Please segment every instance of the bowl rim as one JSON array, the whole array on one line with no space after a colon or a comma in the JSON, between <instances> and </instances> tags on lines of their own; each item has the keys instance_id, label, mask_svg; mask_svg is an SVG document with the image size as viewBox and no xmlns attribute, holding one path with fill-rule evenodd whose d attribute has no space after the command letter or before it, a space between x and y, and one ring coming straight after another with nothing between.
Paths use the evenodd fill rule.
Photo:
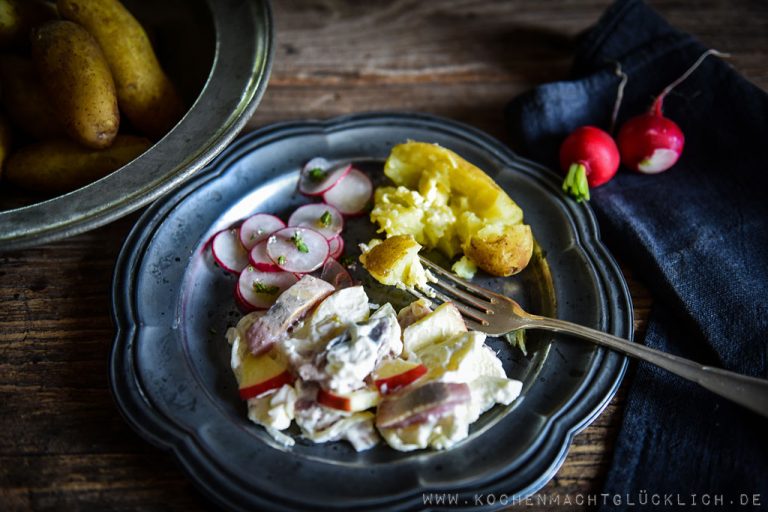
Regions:
<instances>
[{"instance_id":1,"label":"bowl rim","mask_svg":"<svg viewBox=\"0 0 768 512\"><path fill-rule=\"evenodd\" d=\"M211 16L215 41L213 61L202 90L182 119L163 137L137 158L107 176L78 189L34 204L0 212L0 251L19 249L61 239L99 227L118 219L152 202L185 182L223 150L240 131L253 114L265 92L273 61L275 30L270 0L228 1L208 1L206 6ZM191 149L186 156L164 169L163 159L169 148L174 152L183 147ZM219 129L209 132L203 127L210 126L211 119ZM221 98L233 98L230 102L221 102ZM251 71L245 75L242 70Z\"/></svg>"}]
</instances>

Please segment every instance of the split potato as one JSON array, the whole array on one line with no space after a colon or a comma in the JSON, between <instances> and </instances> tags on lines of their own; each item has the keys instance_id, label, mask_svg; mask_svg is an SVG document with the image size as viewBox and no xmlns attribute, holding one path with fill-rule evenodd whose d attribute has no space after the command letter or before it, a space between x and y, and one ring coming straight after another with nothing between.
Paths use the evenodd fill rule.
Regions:
<instances>
[{"instance_id":1,"label":"split potato","mask_svg":"<svg viewBox=\"0 0 768 512\"><path fill-rule=\"evenodd\" d=\"M57 5L63 18L79 23L92 33L102 48L114 76L119 106L125 115L137 129L154 138L158 138L167 133L182 116L184 109L181 99L172 83L161 67L146 32L129 11L118 0L58 0Z\"/></svg>"},{"instance_id":2,"label":"split potato","mask_svg":"<svg viewBox=\"0 0 768 512\"><path fill-rule=\"evenodd\" d=\"M459 260L453 268L464 277L470 277L471 262L492 275L508 276L521 271L529 262L533 248L533 239L530 227L523 223L523 211L490 176L455 153L438 145L419 142L408 142L394 147L385 163L384 172L397 186L380 187L376 190L371 218L388 236L411 235L419 243L428 248L436 248L450 258L463 254L467 257Z\"/></svg>"},{"instance_id":3,"label":"split potato","mask_svg":"<svg viewBox=\"0 0 768 512\"><path fill-rule=\"evenodd\" d=\"M50 97L60 121L68 135L74 140L89 148L98 149L108 147L117 135L120 119L114 82L109 67L98 43L91 34L78 24L68 21L51 21L34 30L32 41L32 55L39 75Z\"/></svg>"},{"instance_id":4,"label":"split potato","mask_svg":"<svg viewBox=\"0 0 768 512\"><path fill-rule=\"evenodd\" d=\"M20 148L10 156L6 163L4 180L33 192L50 194L67 192L78 188L107 175L131 161L149 148L151 144L147 138L125 135L118 135L109 148L100 150L88 149L68 139L50 140L33 144Z\"/></svg>"}]
</instances>

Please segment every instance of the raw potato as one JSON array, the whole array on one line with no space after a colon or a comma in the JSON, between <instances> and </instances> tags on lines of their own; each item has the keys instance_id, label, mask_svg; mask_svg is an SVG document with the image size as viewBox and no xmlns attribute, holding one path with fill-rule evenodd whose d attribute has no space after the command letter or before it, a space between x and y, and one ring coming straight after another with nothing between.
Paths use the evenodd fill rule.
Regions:
<instances>
[{"instance_id":1,"label":"raw potato","mask_svg":"<svg viewBox=\"0 0 768 512\"><path fill-rule=\"evenodd\" d=\"M11 133L10 128L5 118L0 113L0 177L2 177L4 165L6 159L10 151L11 141Z\"/></svg>"},{"instance_id":2,"label":"raw potato","mask_svg":"<svg viewBox=\"0 0 768 512\"><path fill-rule=\"evenodd\" d=\"M58 18L55 6L43 0L0 0L0 48L6 48L12 46L23 46L28 44L31 29L39 24Z\"/></svg>"},{"instance_id":3,"label":"raw potato","mask_svg":"<svg viewBox=\"0 0 768 512\"><path fill-rule=\"evenodd\" d=\"M125 135L117 135L111 147L101 150L87 149L72 141L62 139L42 142L23 147L11 155L6 164L4 178L9 182L34 192L49 194L68 192L107 175L131 161L149 148L151 144L147 138Z\"/></svg>"},{"instance_id":4,"label":"raw potato","mask_svg":"<svg viewBox=\"0 0 768 512\"><path fill-rule=\"evenodd\" d=\"M83 28L75 23L67 21L52 21L38 28L32 36L32 54L40 77L51 98L59 120L70 137L88 147L96 149L105 148L111 144L117 134L119 126L119 113L114 82L107 62L96 40Z\"/></svg>"},{"instance_id":5,"label":"raw potato","mask_svg":"<svg viewBox=\"0 0 768 512\"><path fill-rule=\"evenodd\" d=\"M169 131L180 118L184 110L182 102L174 86L162 70L146 33L136 19L116 0L58 0L57 5L62 16L82 25L95 36L102 48L111 67L117 88L118 101L122 111L135 127L153 138L159 138Z\"/></svg>"},{"instance_id":6,"label":"raw potato","mask_svg":"<svg viewBox=\"0 0 768 512\"><path fill-rule=\"evenodd\" d=\"M4 48L15 42L21 29L21 16L16 1L12 0L0 0L0 47Z\"/></svg>"},{"instance_id":7,"label":"raw potato","mask_svg":"<svg viewBox=\"0 0 768 512\"><path fill-rule=\"evenodd\" d=\"M50 100L39 79L31 61L18 56L4 55L0 59L0 83L2 83L2 103L10 121L24 133L38 139L44 139L64 135L64 131L57 119Z\"/></svg>"}]
</instances>

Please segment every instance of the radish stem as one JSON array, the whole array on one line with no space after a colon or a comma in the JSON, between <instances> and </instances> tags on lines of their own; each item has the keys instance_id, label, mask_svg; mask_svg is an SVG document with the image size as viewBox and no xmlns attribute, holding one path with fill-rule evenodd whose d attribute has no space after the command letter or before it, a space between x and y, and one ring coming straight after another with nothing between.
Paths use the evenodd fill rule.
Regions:
<instances>
[{"instance_id":1,"label":"radish stem","mask_svg":"<svg viewBox=\"0 0 768 512\"><path fill-rule=\"evenodd\" d=\"M617 89L617 93L611 118L610 133L613 134L615 130L615 125L623 98L624 89L628 80L628 75L624 73L619 62L616 62L615 74L622 78Z\"/></svg>"},{"instance_id":2,"label":"radish stem","mask_svg":"<svg viewBox=\"0 0 768 512\"><path fill-rule=\"evenodd\" d=\"M563 191L573 197L579 202L588 201L590 198L589 188L586 173L586 167L580 163L573 163L569 168L567 175L562 186Z\"/></svg>"},{"instance_id":3,"label":"radish stem","mask_svg":"<svg viewBox=\"0 0 768 512\"><path fill-rule=\"evenodd\" d=\"M662 116L662 106L665 96L670 92L678 85L688 78L710 54L723 58L730 58L730 54L720 52L714 49L708 49L677 79L667 86L659 95L654 102L650 111L659 116Z\"/></svg>"}]
</instances>

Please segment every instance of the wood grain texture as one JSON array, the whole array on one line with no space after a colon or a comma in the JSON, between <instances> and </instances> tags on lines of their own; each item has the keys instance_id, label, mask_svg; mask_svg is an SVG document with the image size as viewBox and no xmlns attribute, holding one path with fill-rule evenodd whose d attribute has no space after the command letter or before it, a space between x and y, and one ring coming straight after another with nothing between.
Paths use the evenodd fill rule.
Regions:
<instances>
[{"instance_id":1,"label":"wood grain texture","mask_svg":"<svg viewBox=\"0 0 768 512\"><path fill-rule=\"evenodd\" d=\"M0 255L0 510L209 510L213 508L187 479L173 457L143 442L120 417L108 390L107 361L114 332L108 309L111 275L117 253L137 214L105 227L58 243ZM277 35L273 77L261 106L248 125L249 130L275 121L327 117L355 112L378 110L424 111L466 122L508 142L501 109L510 98L538 84L566 77L576 35L593 23L609 2L594 0L516 0L512 1L466 0L357 2L352 0L275 0L274 5ZM768 89L768 4L759 0L685 2L677 0L659 0L651 3L680 28L696 35L707 45L732 53L731 64L761 87ZM604 413L590 426L575 437L564 464L540 495L566 495L599 492L621 419L626 390L623 386ZM636 332L642 334L652 301L648 292L627 267L623 268L633 296Z\"/></svg>"}]
</instances>

